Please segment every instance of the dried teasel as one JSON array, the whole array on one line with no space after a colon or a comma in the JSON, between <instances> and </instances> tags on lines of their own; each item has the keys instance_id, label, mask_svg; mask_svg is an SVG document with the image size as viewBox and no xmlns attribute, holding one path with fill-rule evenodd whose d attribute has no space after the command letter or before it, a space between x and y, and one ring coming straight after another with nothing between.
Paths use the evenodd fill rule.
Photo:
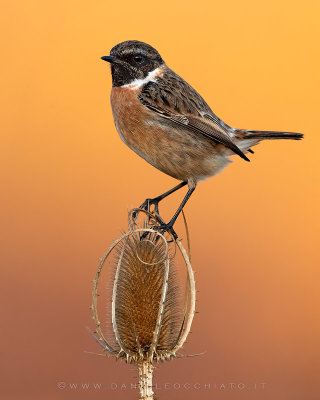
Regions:
<instances>
[{"instance_id":1,"label":"dried teasel","mask_svg":"<svg viewBox=\"0 0 320 400\"><path fill-rule=\"evenodd\" d=\"M154 363L167 360L177 356L177 352L183 345L190 330L195 310L195 283L189 255L182 245L180 240L170 235L164 235L155 228L161 224L162 220L158 214L134 208L129 214L129 230L112 244L101 260L93 284L92 303L93 317L96 327L96 334L95 338L108 354L120 358L138 366L139 376L140 399L153 399L152 379ZM102 271L107 260L114 251L116 255L116 266L114 271L110 310L112 326L112 336L108 341L102 331L97 308L98 286ZM186 271L186 285L183 302L179 296L180 292L173 266L177 256L177 250L181 255ZM144 214L143 223L141 228L137 222L137 214ZM188 249L190 253L188 240Z\"/></svg>"}]
</instances>

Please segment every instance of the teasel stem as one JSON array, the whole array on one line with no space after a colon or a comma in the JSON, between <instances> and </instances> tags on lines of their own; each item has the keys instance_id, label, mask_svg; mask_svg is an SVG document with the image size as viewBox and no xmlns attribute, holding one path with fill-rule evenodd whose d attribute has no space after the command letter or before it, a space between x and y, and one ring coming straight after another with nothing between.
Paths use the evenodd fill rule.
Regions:
<instances>
[{"instance_id":1,"label":"teasel stem","mask_svg":"<svg viewBox=\"0 0 320 400\"><path fill-rule=\"evenodd\" d=\"M140 399L138 400L154 400L154 394L152 386L153 368L154 368L151 362L147 361L143 361L138 363L139 379Z\"/></svg>"}]
</instances>

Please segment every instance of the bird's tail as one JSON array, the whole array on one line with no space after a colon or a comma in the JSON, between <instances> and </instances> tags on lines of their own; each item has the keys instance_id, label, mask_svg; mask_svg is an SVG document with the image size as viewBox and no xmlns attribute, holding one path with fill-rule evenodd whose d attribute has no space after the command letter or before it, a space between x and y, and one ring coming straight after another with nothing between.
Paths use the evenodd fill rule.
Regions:
<instances>
[{"instance_id":1,"label":"bird's tail","mask_svg":"<svg viewBox=\"0 0 320 400\"><path fill-rule=\"evenodd\" d=\"M302 139L304 135L300 133L289 132L277 131L264 131L252 130L238 129L234 129L233 131L237 146L244 152L255 153L251 149L251 147L257 145L262 140L268 140L287 139L298 140Z\"/></svg>"},{"instance_id":2,"label":"bird's tail","mask_svg":"<svg viewBox=\"0 0 320 400\"><path fill-rule=\"evenodd\" d=\"M240 138L244 140L248 139L259 140L266 140L287 139L298 140L302 139L304 135L300 133L289 132L277 131L267 131L247 130L238 130Z\"/></svg>"}]
</instances>

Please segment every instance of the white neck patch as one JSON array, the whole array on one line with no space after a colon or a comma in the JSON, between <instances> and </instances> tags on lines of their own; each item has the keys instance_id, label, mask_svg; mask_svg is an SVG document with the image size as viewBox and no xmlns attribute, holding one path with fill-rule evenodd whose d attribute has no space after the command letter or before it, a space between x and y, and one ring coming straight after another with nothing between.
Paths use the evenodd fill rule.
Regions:
<instances>
[{"instance_id":1,"label":"white neck patch","mask_svg":"<svg viewBox=\"0 0 320 400\"><path fill-rule=\"evenodd\" d=\"M160 75L162 74L162 69L163 68L159 67L154 70L149 72L147 76L143 79L136 79L130 83L122 86L120 87L127 87L133 90L135 90L139 88L145 84L149 82L155 82L156 80L155 78Z\"/></svg>"}]
</instances>

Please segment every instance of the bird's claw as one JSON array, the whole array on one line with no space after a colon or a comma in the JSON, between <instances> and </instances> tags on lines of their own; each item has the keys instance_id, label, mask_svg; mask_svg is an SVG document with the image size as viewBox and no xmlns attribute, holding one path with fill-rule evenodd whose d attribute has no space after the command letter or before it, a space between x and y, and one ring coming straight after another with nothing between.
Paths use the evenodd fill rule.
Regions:
<instances>
[{"instance_id":1,"label":"bird's claw","mask_svg":"<svg viewBox=\"0 0 320 400\"><path fill-rule=\"evenodd\" d=\"M153 230L158 232L162 235L163 235L167 232L171 232L170 233L175 241L178 237L178 236L170 223L166 224L165 223L159 224L154 223L151 227ZM147 238L147 236L151 233L148 231L146 232L145 232L140 236L140 240L143 240ZM156 239L156 241L160 238L159 235ZM170 242L172 241L167 241Z\"/></svg>"},{"instance_id":2,"label":"bird's claw","mask_svg":"<svg viewBox=\"0 0 320 400\"><path fill-rule=\"evenodd\" d=\"M177 240L178 236L174 230L173 227L173 225L169 223L168 224L162 223L164 224L156 225L152 228L157 231L161 234L163 235L167 232L170 232L172 235L175 240L176 238Z\"/></svg>"}]
</instances>

